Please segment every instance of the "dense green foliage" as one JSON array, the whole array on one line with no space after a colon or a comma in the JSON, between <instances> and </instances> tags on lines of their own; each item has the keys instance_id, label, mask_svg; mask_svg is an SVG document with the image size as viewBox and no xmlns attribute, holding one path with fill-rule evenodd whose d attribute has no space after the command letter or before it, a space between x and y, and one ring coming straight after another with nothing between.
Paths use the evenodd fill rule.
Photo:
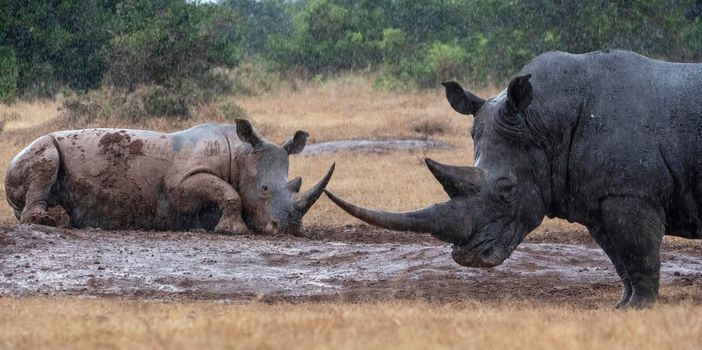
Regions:
<instances>
[{"instance_id":1,"label":"dense green foliage","mask_svg":"<svg viewBox=\"0 0 702 350\"><path fill-rule=\"evenodd\" d=\"M19 69L17 59L12 49L4 46L0 46L0 102L9 102L13 100L16 88L19 73Z\"/></svg>"},{"instance_id":2,"label":"dense green foliage","mask_svg":"<svg viewBox=\"0 0 702 350\"><path fill-rule=\"evenodd\" d=\"M402 82L412 81L422 86L434 86L440 80L451 78L467 79L477 83L504 80L535 55L550 50L584 52L605 48L626 48L659 58L680 61L702 60L702 0L636 0L613 2L600 0L570 1L538 0L386 0L370 1L330 0L310 0L291 3L287 8L293 19L292 35L282 38L272 38L265 54L274 62L286 68L302 66L313 72L321 72L370 67L382 68L387 80Z\"/></svg>"},{"instance_id":3,"label":"dense green foliage","mask_svg":"<svg viewBox=\"0 0 702 350\"><path fill-rule=\"evenodd\" d=\"M72 88L83 89L97 86L106 68L104 56L108 48L110 38L108 22L115 5L110 1L89 0L53 1L38 0L4 1L0 3L0 46L9 47L19 70L14 86L22 94L43 95L55 93L58 85L66 85ZM4 75L2 85L11 84Z\"/></svg>"},{"instance_id":4,"label":"dense green foliage","mask_svg":"<svg viewBox=\"0 0 702 350\"><path fill-rule=\"evenodd\" d=\"M368 69L382 73L377 83L390 87L406 84L429 87L444 79L456 78L476 84L502 81L539 53L555 49L573 52L584 52L604 48L631 49L650 56L677 61L702 61L702 0L633 0L614 2L599 0L568 1L552 0L311 0L225 0L215 3L180 0L27 0L0 2L0 100L8 101L17 96L38 96L55 94L63 87L81 91L106 86L128 92L154 84L148 110L183 113L182 105L174 110L164 107L171 100L180 101L178 105L196 103L232 87L215 72L214 67L235 67L245 60L281 72L317 76L349 70Z\"/></svg>"},{"instance_id":5,"label":"dense green foliage","mask_svg":"<svg viewBox=\"0 0 702 350\"><path fill-rule=\"evenodd\" d=\"M111 39L107 58L107 77L110 84L123 88L132 89L141 84L156 84L172 87L180 87L189 81L199 82L205 80L211 68L218 65L233 66L237 64L241 57L240 41L236 25L239 21L237 16L231 11L218 11L212 6L206 7L180 1L149 1L141 0L117 4L115 20L111 24L115 34Z\"/></svg>"}]
</instances>

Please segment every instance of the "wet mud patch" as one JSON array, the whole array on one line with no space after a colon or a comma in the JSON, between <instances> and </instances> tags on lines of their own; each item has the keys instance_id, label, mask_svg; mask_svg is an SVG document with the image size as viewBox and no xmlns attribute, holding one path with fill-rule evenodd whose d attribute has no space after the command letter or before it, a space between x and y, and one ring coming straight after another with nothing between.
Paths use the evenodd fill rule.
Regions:
<instances>
[{"instance_id":1,"label":"wet mud patch","mask_svg":"<svg viewBox=\"0 0 702 350\"><path fill-rule=\"evenodd\" d=\"M301 154L310 156L315 155L331 154L339 152L378 153L385 153L400 150L410 151L417 150L440 149L453 149L452 145L446 142L420 139L393 139L371 140L357 139L355 140L339 140L323 142L307 145Z\"/></svg>"},{"instance_id":2,"label":"wet mud patch","mask_svg":"<svg viewBox=\"0 0 702 350\"><path fill-rule=\"evenodd\" d=\"M103 187L108 188L115 187L128 171L130 167L130 160L135 156L142 154L143 141L138 139L133 140L126 130L121 130L116 132L108 133L101 137L98 144L99 149L98 154L105 158L109 165L101 170L97 175L101 177L101 183Z\"/></svg>"},{"instance_id":3,"label":"wet mud patch","mask_svg":"<svg viewBox=\"0 0 702 350\"><path fill-rule=\"evenodd\" d=\"M70 230L30 225L20 225L14 228L0 228L0 295L54 295L111 296L166 299L206 299L283 301L336 300L357 301L362 300L413 299L446 301L473 300L496 302L507 300L527 300L546 303L565 303L596 307L612 304L618 296L620 285L611 263L599 248L591 244L536 243L524 242L504 264L491 269L463 268L450 259L451 247L424 235L409 235L362 226L307 229L305 237L281 236L226 236L203 232L171 232ZM662 275L664 300L685 298L702 303L702 249L666 246L662 255ZM682 295L666 296L666 289L672 286L685 289Z\"/></svg>"},{"instance_id":4,"label":"wet mud patch","mask_svg":"<svg viewBox=\"0 0 702 350\"><path fill-rule=\"evenodd\" d=\"M142 152L143 142L142 140L135 140L129 144L129 154L132 155L136 155L143 154Z\"/></svg>"}]
</instances>

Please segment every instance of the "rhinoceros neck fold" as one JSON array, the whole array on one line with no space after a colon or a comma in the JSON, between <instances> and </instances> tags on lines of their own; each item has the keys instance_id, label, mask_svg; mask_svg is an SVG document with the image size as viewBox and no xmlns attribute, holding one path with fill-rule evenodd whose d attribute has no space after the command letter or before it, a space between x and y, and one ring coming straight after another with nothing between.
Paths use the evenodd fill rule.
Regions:
<instances>
[{"instance_id":1,"label":"rhinoceros neck fold","mask_svg":"<svg viewBox=\"0 0 702 350\"><path fill-rule=\"evenodd\" d=\"M233 152L232 146L228 136L226 134L222 134L226 142L227 151L228 163L226 178L227 183L232 184L233 176L232 169L232 165L233 161L232 160L234 156L232 152Z\"/></svg>"}]
</instances>

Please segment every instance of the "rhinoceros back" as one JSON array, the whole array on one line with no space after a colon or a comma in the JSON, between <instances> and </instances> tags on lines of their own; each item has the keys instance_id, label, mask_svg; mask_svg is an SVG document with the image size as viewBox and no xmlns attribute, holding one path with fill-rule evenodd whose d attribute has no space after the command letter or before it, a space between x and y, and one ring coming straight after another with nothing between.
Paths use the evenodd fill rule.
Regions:
<instances>
[{"instance_id":1,"label":"rhinoceros back","mask_svg":"<svg viewBox=\"0 0 702 350\"><path fill-rule=\"evenodd\" d=\"M124 228L157 228L167 226L171 215L163 190L163 180L170 168L173 161L173 153L166 135L149 131L109 129L85 129L52 133L61 156L61 166L55 190L59 202L69 214L72 226L79 227Z\"/></svg>"}]
</instances>

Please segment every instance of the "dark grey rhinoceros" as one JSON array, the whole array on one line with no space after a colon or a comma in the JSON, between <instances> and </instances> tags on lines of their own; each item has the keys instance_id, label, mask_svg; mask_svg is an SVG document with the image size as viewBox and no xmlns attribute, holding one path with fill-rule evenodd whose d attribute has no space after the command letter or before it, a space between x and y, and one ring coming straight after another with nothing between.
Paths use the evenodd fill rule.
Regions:
<instances>
[{"instance_id":1,"label":"dark grey rhinoceros","mask_svg":"<svg viewBox=\"0 0 702 350\"><path fill-rule=\"evenodd\" d=\"M55 225L54 218L46 212L48 207L59 205L65 209L73 227L93 227L111 229L172 229L176 230L202 228L233 234L246 232L247 228L257 232L282 232L295 233L300 230L302 217L319 197L333 174L333 165L322 179L308 191L300 194L301 178L288 181L288 155L302 152L309 134L300 130L281 147L259 137L247 120L238 119L236 125L206 124L170 134L139 130L91 129L54 132L39 138L17 155L10 164L5 180L7 199L20 222Z\"/></svg>"},{"instance_id":2,"label":"dark grey rhinoceros","mask_svg":"<svg viewBox=\"0 0 702 350\"><path fill-rule=\"evenodd\" d=\"M471 267L489 267L502 263L529 232L540 224L545 215L583 224L612 261L625 287L618 307L640 307L654 302L658 296L661 240L664 234L694 239L702 239L702 64L671 63L650 59L631 52L606 50L585 54L551 52L540 55L527 64L503 92L494 97L484 100L465 90L456 82L444 82L449 103L459 113L473 115L474 167L448 166L426 159L428 167L447 192L451 200L416 211L400 213L381 212L355 206L328 192L329 197L347 212L369 223L386 228L430 233L439 239L454 244L452 257L459 264Z\"/></svg>"}]
</instances>

